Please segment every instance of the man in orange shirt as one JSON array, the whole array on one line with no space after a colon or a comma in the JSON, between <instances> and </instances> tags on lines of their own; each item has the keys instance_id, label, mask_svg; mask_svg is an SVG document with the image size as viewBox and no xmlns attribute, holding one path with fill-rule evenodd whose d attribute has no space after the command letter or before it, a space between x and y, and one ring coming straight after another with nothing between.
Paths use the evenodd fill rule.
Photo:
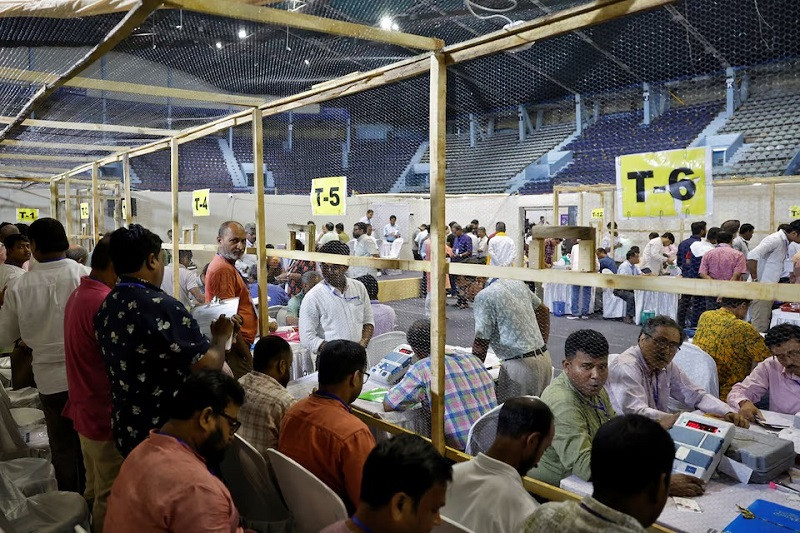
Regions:
<instances>
[{"instance_id":1,"label":"man in orange shirt","mask_svg":"<svg viewBox=\"0 0 800 533\"><path fill-rule=\"evenodd\" d=\"M367 425L351 413L350 404L356 400L367 378L367 361L365 349L358 343L346 340L334 340L325 344L319 356L318 371L319 389L311 395L295 404L284 415L280 429L278 449L307 469L327 485L342 498L349 513L354 511L360 495L363 467L367 457L376 444L374 438Z\"/></svg>"},{"instance_id":2,"label":"man in orange shirt","mask_svg":"<svg viewBox=\"0 0 800 533\"><path fill-rule=\"evenodd\" d=\"M258 322L248 286L235 266L236 261L242 257L245 251L246 241L246 234L243 226L236 221L226 221L219 228L217 240L219 246L217 254L208 266L205 285L205 293L206 301L210 302L212 298L226 299L235 297L239 297L238 315L243 319L240 334L248 345L252 345L258 330Z\"/></svg>"}]
</instances>

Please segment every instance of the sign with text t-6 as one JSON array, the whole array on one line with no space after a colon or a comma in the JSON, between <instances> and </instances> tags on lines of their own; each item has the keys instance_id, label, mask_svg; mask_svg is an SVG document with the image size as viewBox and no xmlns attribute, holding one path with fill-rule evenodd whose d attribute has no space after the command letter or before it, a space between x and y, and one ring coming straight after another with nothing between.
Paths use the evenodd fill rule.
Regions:
<instances>
[{"instance_id":1,"label":"sign with text t-6","mask_svg":"<svg viewBox=\"0 0 800 533\"><path fill-rule=\"evenodd\" d=\"M346 176L337 176L335 177L326 177L313 179L312 182L310 198L311 202L313 215L346 215L346 202L347 180Z\"/></svg>"},{"instance_id":2,"label":"sign with text t-6","mask_svg":"<svg viewBox=\"0 0 800 533\"><path fill-rule=\"evenodd\" d=\"M192 207L193 216L210 216L209 203L210 189L193 190Z\"/></svg>"},{"instance_id":3,"label":"sign with text t-6","mask_svg":"<svg viewBox=\"0 0 800 533\"><path fill-rule=\"evenodd\" d=\"M647 217L672 217L705 216L711 214L713 197L711 151L704 147L617 156L616 161L617 205L617 215L624 219Z\"/></svg>"},{"instance_id":4,"label":"sign with text t-6","mask_svg":"<svg viewBox=\"0 0 800 533\"><path fill-rule=\"evenodd\" d=\"M39 213L39 209L31 208L16 208L17 218L16 216L17 222L26 223L30 224L32 222L38 219Z\"/></svg>"}]
</instances>

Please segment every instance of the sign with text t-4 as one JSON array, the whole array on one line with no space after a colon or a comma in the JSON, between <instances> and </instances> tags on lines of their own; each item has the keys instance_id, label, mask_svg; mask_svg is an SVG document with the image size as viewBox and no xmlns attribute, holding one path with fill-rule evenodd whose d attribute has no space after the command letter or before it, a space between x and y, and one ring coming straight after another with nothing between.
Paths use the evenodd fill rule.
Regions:
<instances>
[{"instance_id":1,"label":"sign with text t-4","mask_svg":"<svg viewBox=\"0 0 800 533\"><path fill-rule=\"evenodd\" d=\"M80 219L83 220L88 220L89 218L89 203L87 202L83 202L79 204L80 212Z\"/></svg>"},{"instance_id":2,"label":"sign with text t-4","mask_svg":"<svg viewBox=\"0 0 800 533\"><path fill-rule=\"evenodd\" d=\"M34 221L38 219L39 215L39 209L31 208L17 208L16 212L17 214L16 218L18 222L27 223L29 224Z\"/></svg>"},{"instance_id":3,"label":"sign with text t-4","mask_svg":"<svg viewBox=\"0 0 800 533\"><path fill-rule=\"evenodd\" d=\"M346 202L347 180L346 176L337 176L335 177L326 177L313 179L311 189L310 197L313 215L346 215Z\"/></svg>"},{"instance_id":4,"label":"sign with text t-4","mask_svg":"<svg viewBox=\"0 0 800 533\"><path fill-rule=\"evenodd\" d=\"M711 151L704 147L625 155L616 157L617 216L624 219L648 217L673 217L706 216L712 212L713 199Z\"/></svg>"},{"instance_id":5,"label":"sign with text t-4","mask_svg":"<svg viewBox=\"0 0 800 533\"><path fill-rule=\"evenodd\" d=\"M210 189L202 189L198 190L194 190L192 200L192 211L194 216L210 216L209 201Z\"/></svg>"}]
</instances>

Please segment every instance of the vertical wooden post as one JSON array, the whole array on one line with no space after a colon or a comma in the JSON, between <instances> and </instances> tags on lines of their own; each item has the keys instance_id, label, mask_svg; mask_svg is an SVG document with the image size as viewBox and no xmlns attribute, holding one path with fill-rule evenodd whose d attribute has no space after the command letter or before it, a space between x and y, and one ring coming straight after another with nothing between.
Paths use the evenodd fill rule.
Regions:
<instances>
[{"instance_id":1,"label":"vertical wooden post","mask_svg":"<svg viewBox=\"0 0 800 533\"><path fill-rule=\"evenodd\" d=\"M92 220L92 248L95 246L99 237L100 229L100 215L102 214L100 206L99 189L99 165L96 161L92 166L92 171L91 175L92 183Z\"/></svg>"},{"instance_id":2,"label":"vertical wooden post","mask_svg":"<svg viewBox=\"0 0 800 533\"><path fill-rule=\"evenodd\" d=\"M50 179L50 217L54 219L58 220L58 191L59 189L57 181L54 179Z\"/></svg>"},{"instance_id":3,"label":"vertical wooden post","mask_svg":"<svg viewBox=\"0 0 800 533\"><path fill-rule=\"evenodd\" d=\"M267 280L267 260L265 210L263 159L263 120L261 112L257 107L252 109L253 167L254 189L256 197L256 213L257 217L256 226L257 272L259 303L259 335L263 337L269 334L269 324Z\"/></svg>"},{"instance_id":4,"label":"vertical wooden post","mask_svg":"<svg viewBox=\"0 0 800 533\"><path fill-rule=\"evenodd\" d=\"M433 226L431 248L431 285L428 289L431 293L431 431L432 443L442 454L445 450L444 427L445 357L444 352L446 332L445 299L445 282L448 270L445 255L445 164L446 134L446 67L443 54L433 54L430 58L430 89L429 134L430 156L430 209Z\"/></svg>"},{"instance_id":5,"label":"vertical wooden post","mask_svg":"<svg viewBox=\"0 0 800 533\"><path fill-rule=\"evenodd\" d=\"M65 205L64 209L65 221L65 230L70 241L73 237L74 232L72 227L73 213L71 207L71 196L70 175L65 173L64 180L64 195Z\"/></svg>"},{"instance_id":6,"label":"vertical wooden post","mask_svg":"<svg viewBox=\"0 0 800 533\"><path fill-rule=\"evenodd\" d=\"M582 227L584 224L584 198L585 194L582 190L579 194L578 210L577 225Z\"/></svg>"},{"instance_id":7,"label":"vertical wooden post","mask_svg":"<svg viewBox=\"0 0 800 533\"><path fill-rule=\"evenodd\" d=\"M130 225L132 222L131 189L130 162L128 153L123 155L122 165L123 167L125 213L123 215L125 225Z\"/></svg>"},{"instance_id":8,"label":"vertical wooden post","mask_svg":"<svg viewBox=\"0 0 800 533\"><path fill-rule=\"evenodd\" d=\"M179 226L179 147L176 137L170 138L170 165L171 187L172 219L172 265L169 266L173 269L173 297L179 300L180 290L179 267L179 241L180 237Z\"/></svg>"},{"instance_id":9,"label":"vertical wooden post","mask_svg":"<svg viewBox=\"0 0 800 533\"><path fill-rule=\"evenodd\" d=\"M769 230L768 228L767 234L777 231L776 222L775 209L775 205L776 187L774 182L770 184L770 207L769 211L770 215Z\"/></svg>"},{"instance_id":10,"label":"vertical wooden post","mask_svg":"<svg viewBox=\"0 0 800 533\"><path fill-rule=\"evenodd\" d=\"M518 208L518 227L517 237L518 241L517 245L516 256L514 260L514 266L519 267L524 266L524 251L526 236L525 232L526 218L526 212L525 208Z\"/></svg>"},{"instance_id":11,"label":"vertical wooden post","mask_svg":"<svg viewBox=\"0 0 800 533\"><path fill-rule=\"evenodd\" d=\"M613 223L612 226L616 224L617 235L619 235L619 225L616 221L616 188L611 190L610 205L610 214L609 221ZM613 239L612 241L612 247L613 245Z\"/></svg>"},{"instance_id":12,"label":"vertical wooden post","mask_svg":"<svg viewBox=\"0 0 800 533\"><path fill-rule=\"evenodd\" d=\"M553 193L553 225L556 226L560 225L560 221L559 208L560 210L559 201L559 192L554 186Z\"/></svg>"}]
</instances>

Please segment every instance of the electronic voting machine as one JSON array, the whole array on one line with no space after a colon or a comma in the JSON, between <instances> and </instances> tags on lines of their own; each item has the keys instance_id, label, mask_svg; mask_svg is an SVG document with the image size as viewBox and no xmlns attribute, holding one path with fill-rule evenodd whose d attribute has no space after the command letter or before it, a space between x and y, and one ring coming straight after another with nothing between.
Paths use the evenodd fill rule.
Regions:
<instances>
[{"instance_id":1,"label":"electronic voting machine","mask_svg":"<svg viewBox=\"0 0 800 533\"><path fill-rule=\"evenodd\" d=\"M370 369L370 381L390 387L399 382L405 374L411 364L414 354L412 348L406 344L401 344L388 354L383 357L379 362Z\"/></svg>"},{"instance_id":2,"label":"electronic voting machine","mask_svg":"<svg viewBox=\"0 0 800 533\"><path fill-rule=\"evenodd\" d=\"M734 436L734 425L724 421L690 413L682 413L669 431L675 443L676 452L673 467L673 472L694 476L708 482L732 440Z\"/></svg>"}]
</instances>

